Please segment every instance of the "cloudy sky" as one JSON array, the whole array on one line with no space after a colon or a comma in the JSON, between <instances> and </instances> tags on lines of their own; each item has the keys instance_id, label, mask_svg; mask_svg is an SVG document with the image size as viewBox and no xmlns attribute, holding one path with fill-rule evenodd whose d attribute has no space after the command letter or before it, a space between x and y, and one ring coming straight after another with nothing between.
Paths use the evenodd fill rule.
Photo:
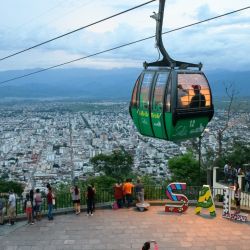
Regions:
<instances>
[{"instance_id":1,"label":"cloudy sky","mask_svg":"<svg viewBox=\"0 0 250 250\"><path fill-rule=\"evenodd\" d=\"M143 3L147 0L59 0L12 0L8 1L0 0L1 4L0 13L0 57L3 57L57 36ZM45 68L91 54L150 36L155 35L155 21L149 17L153 11L158 11L158 0L145 6L78 32L30 51L5 60L0 62L0 70L36 68ZM163 36L165 46L172 58L197 63L202 61L205 69L218 69L249 70L250 64L250 8L241 12L179 31L173 32ZM165 13L163 31L167 31L185 25L238 9L250 6L250 0L166 0ZM143 42L71 64L65 67L90 67L94 68L135 67L141 67L143 61L155 61L158 57L154 39L150 39Z\"/></svg>"}]
</instances>

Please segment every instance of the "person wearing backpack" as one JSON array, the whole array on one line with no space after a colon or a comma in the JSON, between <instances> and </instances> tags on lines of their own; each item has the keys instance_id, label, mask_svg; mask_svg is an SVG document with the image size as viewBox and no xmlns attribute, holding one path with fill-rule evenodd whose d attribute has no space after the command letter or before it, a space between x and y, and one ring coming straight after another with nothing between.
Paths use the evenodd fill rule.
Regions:
<instances>
[{"instance_id":1,"label":"person wearing backpack","mask_svg":"<svg viewBox=\"0 0 250 250\"><path fill-rule=\"evenodd\" d=\"M39 221L41 220L41 213L42 197L39 189L36 189L36 192L34 196L35 206L36 219Z\"/></svg>"},{"instance_id":2,"label":"person wearing backpack","mask_svg":"<svg viewBox=\"0 0 250 250\"><path fill-rule=\"evenodd\" d=\"M26 194L26 198L24 202L24 211L25 211L27 216L28 224L33 225L34 223L32 219L32 202L29 194Z\"/></svg>"}]
</instances>

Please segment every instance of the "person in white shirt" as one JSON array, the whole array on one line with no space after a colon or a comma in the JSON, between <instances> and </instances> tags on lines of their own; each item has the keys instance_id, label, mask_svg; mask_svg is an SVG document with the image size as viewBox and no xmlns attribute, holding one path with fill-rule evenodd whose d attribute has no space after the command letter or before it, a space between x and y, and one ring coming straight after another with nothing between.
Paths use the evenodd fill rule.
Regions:
<instances>
[{"instance_id":1,"label":"person in white shirt","mask_svg":"<svg viewBox=\"0 0 250 250\"><path fill-rule=\"evenodd\" d=\"M13 190L12 189L9 193L8 208L8 209L9 225L13 225L14 224L14 220L16 215L16 198Z\"/></svg>"}]
</instances>

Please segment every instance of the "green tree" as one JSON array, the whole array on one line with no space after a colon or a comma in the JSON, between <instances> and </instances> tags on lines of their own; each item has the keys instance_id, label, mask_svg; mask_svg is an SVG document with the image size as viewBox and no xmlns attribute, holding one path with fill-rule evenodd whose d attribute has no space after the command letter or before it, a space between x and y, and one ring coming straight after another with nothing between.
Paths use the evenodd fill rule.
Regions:
<instances>
[{"instance_id":1,"label":"green tree","mask_svg":"<svg viewBox=\"0 0 250 250\"><path fill-rule=\"evenodd\" d=\"M92 158L91 159L91 163L93 164L95 173L96 172L102 172L107 176L109 176L116 179L122 180L131 176L132 174L133 157L127 152L123 150L118 150L120 151L113 151L111 155L100 154Z\"/></svg>"},{"instance_id":2,"label":"green tree","mask_svg":"<svg viewBox=\"0 0 250 250\"><path fill-rule=\"evenodd\" d=\"M169 163L169 168L171 175L171 181L176 182L186 182L188 186L189 185L195 186L198 185L203 184L205 181L204 176L205 178L205 172L203 169L199 170L199 163L194 157L192 153L188 153L181 156L173 157L173 158L169 160L168 165Z\"/></svg>"},{"instance_id":3,"label":"green tree","mask_svg":"<svg viewBox=\"0 0 250 250\"><path fill-rule=\"evenodd\" d=\"M233 145L233 150L225 155L225 160L226 162L230 162L234 167L239 166L243 167L243 164L247 164L250 163L250 147L243 142L239 141L235 141ZM223 162L224 164L226 163L224 162Z\"/></svg>"},{"instance_id":4,"label":"green tree","mask_svg":"<svg viewBox=\"0 0 250 250\"><path fill-rule=\"evenodd\" d=\"M0 193L6 193L10 191L11 190L13 190L16 194L21 195L23 191L23 187L22 184L21 184L17 182L12 181L8 181L2 180L0 178Z\"/></svg>"}]
</instances>

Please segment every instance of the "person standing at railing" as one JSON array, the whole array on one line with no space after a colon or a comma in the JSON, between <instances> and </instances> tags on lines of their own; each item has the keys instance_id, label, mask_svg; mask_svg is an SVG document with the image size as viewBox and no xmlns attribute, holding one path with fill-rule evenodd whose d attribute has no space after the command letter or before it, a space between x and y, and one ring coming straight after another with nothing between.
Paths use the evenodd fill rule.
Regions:
<instances>
[{"instance_id":1,"label":"person standing at railing","mask_svg":"<svg viewBox=\"0 0 250 250\"><path fill-rule=\"evenodd\" d=\"M247 186L246 184L247 188L247 192L250 192L250 172L249 168L246 172L245 181L246 179Z\"/></svg>"},{"instance_id":2,"label":"person standing at railing","mask_svg":"<svg viewBox=\"0 0 250 250\"><path fill-rule=\"evenodd\" d=\"M53 220L53 199L52 188L50 187L48 187L47 201L48 207L48 220Z\"/></svg>"},{"instance_id":3,"label":"person standing at railing","mask_svg":"<svg viewBox=\"0 0 250 250\"><path fill-rule=\"evenodd\" d=\"M224 180L226 184L228 182L229 172L229 166L227 162L224 166Z\"/></svg>"},{"instance_id":4,"label":"person standing at railing","mask_svg":"<svg viewBox=\"0 0 250 250\"><path fill-rule=\"evenodd\" d=\"M12 189L9 193L8 206L8 210L9 224L7 225L14 225L15 221L16 213L16 198L13 190Z\"/></svg>"},{"instance_id":5,"label":"person standing at railing","mask_svg":"<svg viewBox=\"0 0 250 250\"><path fill-rule=\"evenodd\" d=\"M123 206L123 188L121 183L119 182L115 184L113 188L114 190L114 197L116 201L118 208L122 208Z\"/></svg>"},{"instance_id":6,"label":"person standing at railing","mask_svg":"<svg viewBox=\"0 0 250 250\"><path fill-rule=\"evenodd\" d=\"M93 216L93 208L94 196L95 194L93 189L91 185L88 185L87 190L86 196L87 200L87 214L85 215L89 216Z\"/></svg>"},{"instance_id":7,"label":"person standing at railing","mask_svg":"<svg viewBox=\"0 0 250 250\"><path fill-rule=\"evenodd\" d=\"M5 203L4 199L0 197L0 225L3 225L4 223L4 209L5 205L4 207Z\"/></svg>"},{"instance_id":8,"label":"person standing at railing","mask_svg":"<svg viewBox=\"0 0 250 250\"><path fill-rule=\"evenodd\" d=\"M238 181L235 185L235 188L234 197L236 205L236 209L235 213L238 214L240 213L240 208L241 194L241 190L239 186L239 185Z\"/></svg>"},{"instance_id":9,"label":"person standing at railing","mask_svg":"<svg viewBox=\"0 0 250 250\"><path fill-rule=\"evenodd\" d=\"M137 184L135 185L135 189L136 197L139 203L144 203L144 187L142 183L141 182L140 178L137 179Z\"/></svg>"},{"instance_id":10,"label":"person standing at railing","mask_svg":"<svg viewBox=\"0 0 250 250\"><path fill-rule=\"evenodd\" d=\"M131 179L127 179L123 186L123 190L125 195L127 206L128 209L132 203L132 191L134 187L133 183L132 185L132 181Z\"/></svg>"},{"instance_id":11,"label":"person standing at railing","mask_svg":"<svg viewBox=\"0 0 250 250\"><path fill-rule=\"evenodd\" d=\"M96 198L96 189L94 183L92 183L91 186L94 193L93 202L93 212L95 212L95 208Z\"/></svg>"},{"instance_id":12,"label":"person standing at railing","mask_svg":"<svg viewBox=\"0 0 250 250\"><path fill-rule=\"evenodd\" d=\"M27 216L28 224L32 225L34 224L32 216L32 201L29 193L27 193L26 196L24 203L24 210Z\"/></svg>"},{"instance_id":13,"label":"person standing at railing","mask_svg":"<svg viewBox=\"0 0 250 250\"><path fill-rule=\"evenodd\" d=\"M39 221L41 220L41 213L42 197L39 189L36 189L36 192L34 196L35 206L36 219Z\"/></svg>"},{"instance_id":14,"label":"person standing at railing","mask_svg":"<svg viewBox=\"0 0 250 250\"><path fill-rule=\"evenodd\" d=\"M73 193L74 191L75 207L75 213L76 215L80 214L80 190L77 185L76 187L75 185L74 189Z\"/></svg>"},{"instance_id":15,"label":"person standing at railing","mask_svg":"<svg viewBox=\"0 0 250 250\"><path fill-rule=\"evenodd\" d=\"M35 205L34 196L34 192L33 187L30 191L29 195L30 197L32 208L32 223L34 223L35 211Z\"/></svg>"}]
</instances>

